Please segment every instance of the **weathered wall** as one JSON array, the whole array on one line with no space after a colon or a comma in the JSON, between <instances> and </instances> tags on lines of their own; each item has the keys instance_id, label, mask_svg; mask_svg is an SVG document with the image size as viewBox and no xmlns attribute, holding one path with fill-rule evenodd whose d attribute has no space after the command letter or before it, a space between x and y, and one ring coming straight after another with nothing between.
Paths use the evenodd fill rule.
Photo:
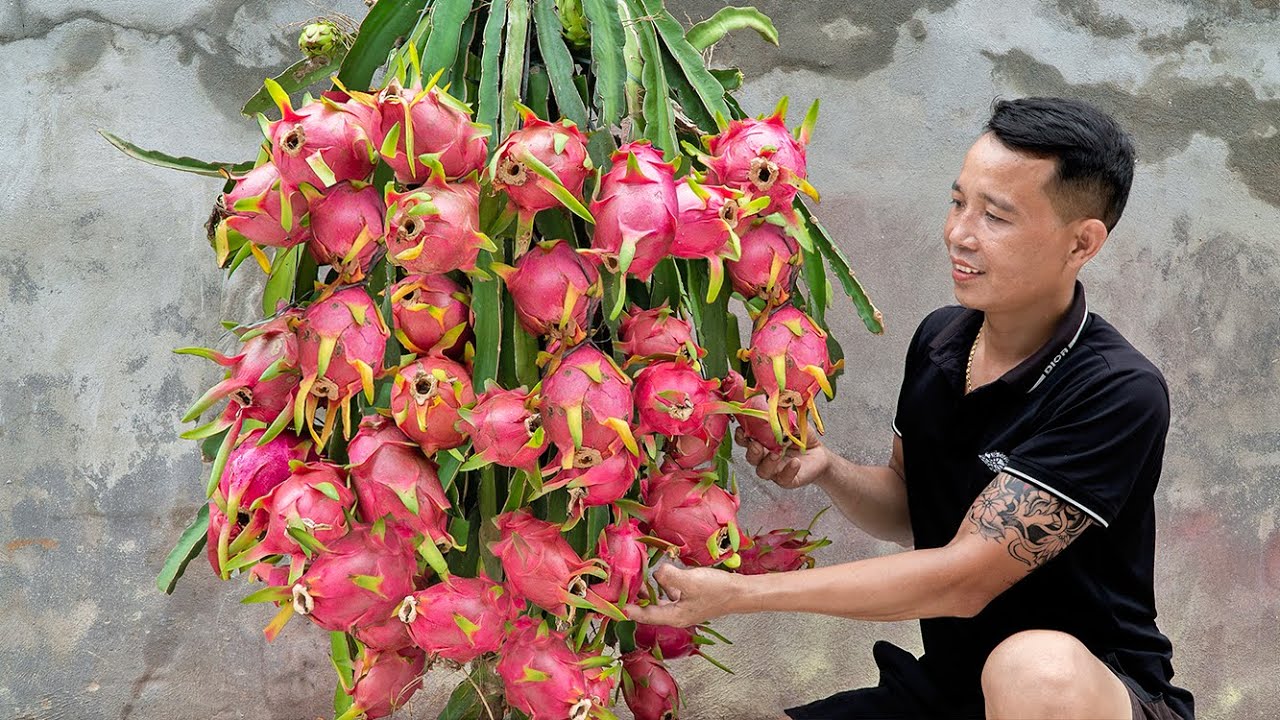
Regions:
<instances>
[{"instance_id":1,"label":"weathered wall","mask_svg":"<svg viewBox=\"0 0 1280 720\"><path fill-rule=\"evenodd\" d=\"M863 3L758 1L779 23L781 49L744 35L723 43L715 58L746 70L745 106L763 112L783 93L799 108L821 95L824 110L810 155L813 181L825 194L820 210L888 320L887 334L873 338L845 311L830 314L852 366L831 409L829 443L852 458L883 460L905 344L920 316L951 299L940 230L950 182L993 97L1051 93L1084 97L1115 113L1136 135L1142 160L1127 214L1100 258L1084 273L1092 309L1106 316L1166 372L1175 414L1161 487L1158 586L1161 626L1174 642L1178 679L1196 693L1202 717L1244 719L1274 716L1280 603L1280 435L1276 431L1280 373L1280 244L1280 8L1274 0L1195 2L1164 0L889 0ZM8 649L0 655L0 718L311 718L327 712L331 680L320 635L293 628L272 646L260 640L269 609L239 607L240 585L219 584L198 567L171 598L156 593L151 577L197 504L202 471L192 445L176 438L178 413L216 376L211 366L167 352L176 346L219 343L218 320L247 317L254 304L248 274L228 285L213 268L201 228L217 183L133 163L93 134L104 126L147 146L204 157L244 156L255 143L256 126L236 115L240 100L292 58L293 23L330 8L317 3L229 0L203 3L10 1L0 5L0 148L0 367L6 368L0 396L0 628ZM787 705L874 680L868 646L882 636L918 650L913 624L878 625L817 618L767 616L718 623L738 643L714 652L738 672L730 677L694 660L679 661L691 718L773 718ZM743 476L747 526L804 524L824 503L819 490L780 492ZM892 550L858 536L829 513L818 527L837 541L820 555L827 564ZM437 707L451 678L441 678L420 695L415 718ZM678 13L700 20L720 2L671 2ZM337 9L359 16L362 4L346 0Z\"/></svg>"}]
</instances>

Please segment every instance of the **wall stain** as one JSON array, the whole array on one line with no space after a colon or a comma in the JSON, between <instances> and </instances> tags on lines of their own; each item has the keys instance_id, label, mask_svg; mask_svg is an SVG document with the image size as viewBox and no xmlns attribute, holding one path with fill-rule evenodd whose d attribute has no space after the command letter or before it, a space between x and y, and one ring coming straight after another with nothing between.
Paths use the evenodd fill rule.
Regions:
<instances>
[{"instance_id":1,"label":"wall stain","mask_svg":"<svg viewBox=\"0 0 1280 720\"><path fill-rule=\"evenodd\" d=\"M1103 13L1097 0L1056 0L1056 6L1059 11L1074 22L1096 36L1113 39L1117 39L1134 34L1135 28L1124 16Z\"/></svg>"},{"instance_id":2,"label":"wall stain","mask_svg":"<svg viewBox=\"0 0 1280 720\"><path fill-rule=\"evenodd\" d=\"M1217 33L1210 19L1206 17L1199 17L1188 20L1180 29L1168 33L1155 35L1146 35L1138 41L1139 48L1145 53L1154 56L1181 51L1191 44L1197 43L1208 45L1212 44L1217 37Z\"/></svg>"},{"instance_id":3,"label":"wall stain","mask_svg":"<svg viewBox=\"0 0 1280 720\"><path fill-rule=\"evenodd\" d=\"M26 259L19 257L12 257L0 262L0 274L8 283L8 297L11 302L26 305L31 305L36 303L41 289L31 274Z\"/></svg>"},{"instance_id":4,"label":"wall stain","mask_svg":"<svg viewBox=\"0 0 1280 720\"><path fill-rule=\"evenodd\" d=\"M17 554L18 551L31 547L39 547L46 551L51 551L56 549L60 544L58 540L51 538L21 538L6 543L4 547L7 554L11 557Z\"/></svg>"},{"instance_id":5,"label":"wall stain","mask_svg":"<svg viewBox=\"0 0 1280 720\"><path fill-rule=\"evenodd\" d=\"M992 75L1021 94L1077 97L1093 103L1113 115L1134 134L1140 162L1160 162L1185 150L1195 134L1223 139L1229 149L1227 163L1256 198L1280 208L1280 129L1280 100L1261 100L1245 80L1227 76L1210 85L1165 73L1157 76L1134 92L1112 83L1069 84L1057 68L1038 60L1023 50L1016 49L1003 53L981 52L993 62Z\"/></svg>"}]
</instances>

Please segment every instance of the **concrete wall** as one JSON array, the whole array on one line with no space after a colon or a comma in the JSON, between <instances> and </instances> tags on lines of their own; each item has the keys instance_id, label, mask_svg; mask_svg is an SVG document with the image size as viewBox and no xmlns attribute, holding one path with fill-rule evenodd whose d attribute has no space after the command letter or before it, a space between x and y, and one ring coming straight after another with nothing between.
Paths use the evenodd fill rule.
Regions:
<instances>
[{"instance_id":1,"label":"concrete wall","mask_svg":"<svg viewBox=\"0 0 1280 720\"><path fill-rule=\"evenodd\" d=\"M1175 410L1160 491L1158 593L1162 629L1174 640L1178 680L1196 693L1201 717L1243 719L1274 716L1280 626L1280 434L1276 433L1280 372L1280 208L1280 7L1275 0L1021 0L886 0L862 3L758 1L777 20L783 44L778 50L751 36L734 37L716 50L717 62L740 64L751 79L741 97L750 111L764 111L783 93L799 108L821 95L824 110L810 154L812 179L825 195L820 210L887 318L887 334L872 338L843 310L830 314L852 366L828 415L830 444L852 458L883 460L905 344L920 317L951 298L940 232L949 184L993 97L1051 93L1084 97L1115 113L1136 134L1141 160L1128 212L1104 252L1085 272L1091 308L1107 317L1166 372ZM151 578L198 503L203 471L192 444L176 439L180 410L216 378L212 365L168 354L173 346L226 344L218 320L249 317L255 303L252 270L228 285L215 270L201 230L218 183L155 169L124 158L93 133L104 126L149 147L216 158L247 155L258 130L236 113L241 100L294 57L292 23L331 9L318 3L227 0L207 3L8 1L0 5L0 149L0 368L0 638L0 716L20 718L313 718L326 714L332 685L321 635L293 626L272 646L260 639L269 608L239 606L240 584L219 584L199 564L171 598L156 593ZM919 649L914 625L770 616L718 622L737 643L714 653L738 671L731 677L691 659L675 664L694 718L772 718L784 706L875 680L868 647L878 637ZM819 490L780 492L743 476L747 526L804 524L824 503ZM828 514L818 528L836 541L819 555L826 564L886 552ZM420 696L411 717L431 717L455 678L438 676ZM700 20L720 2L671 2L677 13ZM363 5L345 0L337 9L359 17Z\"/></svg>"}]
</instances>

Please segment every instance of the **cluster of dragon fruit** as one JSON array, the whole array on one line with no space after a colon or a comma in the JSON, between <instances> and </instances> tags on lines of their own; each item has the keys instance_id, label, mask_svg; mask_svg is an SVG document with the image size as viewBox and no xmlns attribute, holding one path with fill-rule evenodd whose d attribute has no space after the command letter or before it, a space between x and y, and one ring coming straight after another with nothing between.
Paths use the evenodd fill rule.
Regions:
<instances>
[{"instance_id":1,"label":"cluster of dragon fruit","mask_svg":"<svg viewBox=\"0 0 1280 720\"><path fill-rule=\"evenodd\" d=\"M645 140L622 145L602 169L593 167L584 134L569 121L550 122L525 109L522 125L491 150L488 129L474 123L469 108L432 82L405 87L394 80L377 92L333 91L294 107L280 88L272 88L282 118L268 124L260 163L221 198L217 233L281 252L301 244L325 273L306 303L283 303L266 322L235 329L242 346L234 356L188 348L227 367L226 378L201 397L183 420L193 420L226 399L226 407L199 434L227 433L210 484L207 559L219 577L245 576L260 586L246 602L272 602L280 608L264 632L273 640L293 615L352 639L353 669L343 684L351 703L343 718L386 717L409 700L435 662L455 667L486 659L497 670L504 704L535 720L607 718L620 695L638 720L679 717L680 700L669 662L702 653L714 630L628 624L620 607L658 599L647 571L663 557L752 575L811 567L817 541L805 529L747 533L739 526L736 487L715 470L732 423L773 451L806 443L810 422L822 430L814 403L835 370L822 328L788 300L802 261L792 201L806 183L805 148L812 123L789 132L782 114L733 122L706 143L685 174ZM723 292L725 274L755 323L749 347L739 354L747 376L707 377L694 324L670 305L622 310L627 277L644 283L666 257L708 262L711 297ZM521 331L538 340L539 380L531 387L474 386L472 365L493 347L476 347L470 284L499 276ZM462 495L457 478L491 464L508 469L507 503L480 535L501 573L451 571L450 557L468 544L456 528L474 488ZM589 224L590 246L534 230L537 213L564 207ZM582 554L564 536L595 508L609 520ZM539 517L537 500L561 494L564 520ZM480 207L486 194L506 204L484 233ZM394 280L371 292L370 279L385 260ZM617 302L602 302L608 277L620 280ZM382 188L372 182L380 162L395 174ZM404 353L387 363L389 342ZM628 651L610 654L625 633Z\"/></svg>"}]
</instances>

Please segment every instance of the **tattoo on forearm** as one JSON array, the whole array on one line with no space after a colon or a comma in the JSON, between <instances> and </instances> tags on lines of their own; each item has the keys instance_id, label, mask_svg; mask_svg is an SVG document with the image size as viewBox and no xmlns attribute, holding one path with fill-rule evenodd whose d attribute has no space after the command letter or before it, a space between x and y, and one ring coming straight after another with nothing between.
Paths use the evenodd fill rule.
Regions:
<instances>
[{"instance_id":1,"label":"tattoo on forearm","mask_svg":"<svg viewBox=\"0 0 1280 720\"><path fill-rule=\"evenodd\" d=\"M1060 553L1092 523L1091 519L1080 510L1035 486L1001 472L973 503L968 518L977 533L987 539L1007 543L1007 549L1011 556L1034 568L1044 564Z\"/></svg>"}]
</instances>

